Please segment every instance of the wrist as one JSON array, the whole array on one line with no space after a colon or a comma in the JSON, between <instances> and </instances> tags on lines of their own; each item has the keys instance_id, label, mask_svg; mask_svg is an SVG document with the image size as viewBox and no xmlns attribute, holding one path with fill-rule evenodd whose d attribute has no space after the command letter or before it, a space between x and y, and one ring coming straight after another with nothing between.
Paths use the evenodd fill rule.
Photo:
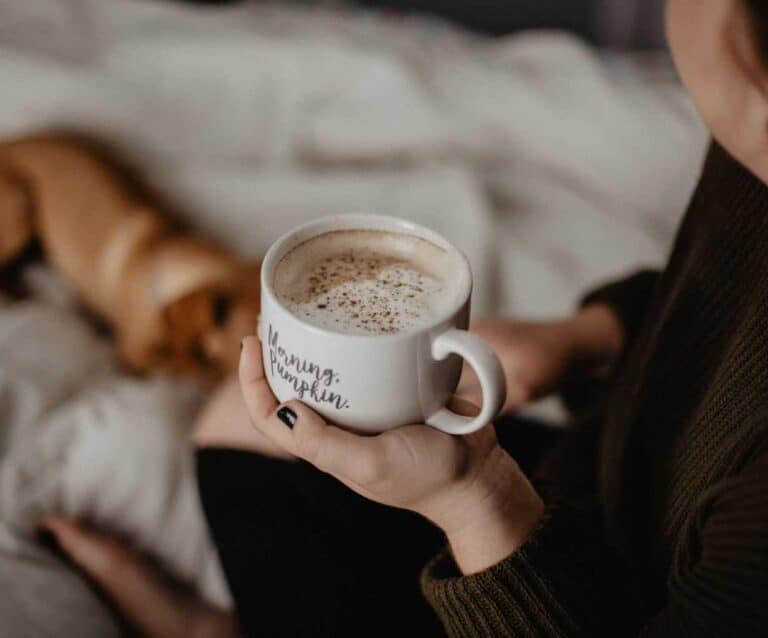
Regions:
<instances>
[{"instance_id":1,"label":"wrist","mask_svg":"<svg viewBox=\"0 0 768 638\"><path fill-rule=\"evenodd\" d=\"M456 499L457 504L461 506L456 515L447 517L440 525L445 533L457 564L464 574L476 573L490 567L504 559L522 546L535 528L544 512L543 502L516 462L500 448L496 448L484 466L480 476L462 488Z\"/></svg>"}]
</instances>

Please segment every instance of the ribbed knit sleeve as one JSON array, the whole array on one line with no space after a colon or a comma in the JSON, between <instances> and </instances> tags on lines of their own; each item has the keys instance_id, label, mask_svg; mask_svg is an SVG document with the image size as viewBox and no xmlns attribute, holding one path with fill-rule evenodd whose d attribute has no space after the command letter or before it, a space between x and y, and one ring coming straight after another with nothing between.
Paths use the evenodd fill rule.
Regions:
<instances>
[{"instance_id":1,"label":"ribbed knit sleeve","mask_svg":"<svg viewBox=\"0 0 768 638\"><path fill-rule=\"evenodd\" d=\"M445 550L429 563L422 573L421 583L424 594L441 619L449 637L499 638L509 636L524 638L598 635L597 617L611 592L609 583L616 583L615 570L610 554L599 541L599 528L595 516L585 512L577 512L562 506L550 506L540 525L523 547L497 565L477 574L462 577L449 551Z\"/></svg>"},{"instance_id":2,"label":"ribbed knit sleeve","mask_svg":"<svg viewBox=\"0 0 768 638\"><path fill-rule=\"evenodd\" d=\"M646 318L647 311L654 287L659 277L660 272L653 270L642 270L627 278L604 285L588 293L581 301L582 306L594 303L603 303L609 306L616 314L624 330L625 336L625 350L629 349L634 342Z\"/></svg>"},{"instance_id":3,"label":"ribbed knit sleeve","mask_svg":"<svg viewBox=\"0 0 768 638\"><path fill-rule=\"evenodd\" d=\"M437 556L422 573L422 589L441 619L449 637L538 637L603 636L699 638L722 636L759 637L768 634L768 457L764 457L741 476L718 483L700 497L699 525L688 532L695 535L699 551L670 567L665 606L648 617L639 619L628 606L631 575L621 571L607 546L602 543L592 515L556 507L550 509L540 527L520 550L482 573L461 577L448 551Z\"/></svg>"}]
</instances>

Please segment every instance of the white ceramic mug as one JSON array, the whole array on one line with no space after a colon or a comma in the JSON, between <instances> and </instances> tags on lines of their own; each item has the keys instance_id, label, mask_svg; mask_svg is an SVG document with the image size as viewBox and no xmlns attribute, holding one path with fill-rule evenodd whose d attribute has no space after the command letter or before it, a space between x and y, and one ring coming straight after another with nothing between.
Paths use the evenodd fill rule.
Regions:
<instances>
[{"instance_id":1,"label":"white ceramic mug","mask_svg":"<svg viewBox=\"0 0 768 638\"><path fill-rule=\"evenodd\" d=\"M406 424L425 423L450 434L461 435L471 433L490 423L505 401L505 381L500 363L487 344L467 331L472 283L470 266L465 256L440 235L428 229L400 219L383 216L352 214L331 216L313 221L290 231L271 246L263 261L261 273L261 312L259 328L266 377L272 390L280 402L298 398L335 424L363 433L377 433ZM273 286L275 269L282 257L299 244L319 235L338 230L376 230L406 234L421 238L457 255L460 266L455 275L461 295L451 310L429 325L395 334L375 335L343 334L309 324L290 312L279 302ZM462 416L445 407L457 387L463 358L475 369L482 389L483 403L479 414L473 418Z\"/></svg>"}]
</instances>

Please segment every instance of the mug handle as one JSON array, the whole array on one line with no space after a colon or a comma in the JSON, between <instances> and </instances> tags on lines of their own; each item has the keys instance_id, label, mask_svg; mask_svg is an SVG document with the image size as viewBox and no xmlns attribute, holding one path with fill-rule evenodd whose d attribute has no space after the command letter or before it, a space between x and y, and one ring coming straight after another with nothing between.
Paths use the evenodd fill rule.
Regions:
<instances>
[{"instance_id":1,"label":"mug handle","mask_svg":"<svg viewBox=\"0 0 768 638\"><path fill-rule=\"evenodd\" d=\"M432 343L432 356L437 360L441 360L452 354L457 354L466 360L473 368L480 382L483 400L480 413L474 417L461 416L445 407L426 419L427 424L451 435L465 435L476 431L489 424L497 416L504 404L506 397L506 384L503 369L496 355L486 343L476 335L460 329L450 329L437 337Z\"/></svg>"}]
</instances>

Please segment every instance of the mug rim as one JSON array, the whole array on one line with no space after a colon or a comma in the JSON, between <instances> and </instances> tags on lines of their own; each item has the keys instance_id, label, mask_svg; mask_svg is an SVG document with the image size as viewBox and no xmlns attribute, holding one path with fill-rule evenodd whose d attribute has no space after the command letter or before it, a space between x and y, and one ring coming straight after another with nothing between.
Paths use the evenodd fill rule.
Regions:
<instances>
[{"instance_id":1,"label":"mug rim","mask_svg":"<svg viewBox=\"0 0 768 638\"><path fill-rule=\"evenodd\" d=\"M439 233L427 227L409 220L387 215L360 213L345 213L325 216L306 222L289 230L272 243L263 259L260 274L262 295L267 296L272 303L286 313L305 329L320 336L357 340L397 341L406 339L429 332L456 314L470 299L473 285L471 268L467 257L461 250ZM281 303L273 289L274 272L278 263L289 250L319 235L340 230L370 230L386 232L398 232L424 239L456 255L462 265L463 275L457 301L437 319L412 330L390 334L354 334L339 332L309 323L293 313ZM293 246L289 246L297 235L309 233L302 241Z\"/></svg>"}]
</instances>

